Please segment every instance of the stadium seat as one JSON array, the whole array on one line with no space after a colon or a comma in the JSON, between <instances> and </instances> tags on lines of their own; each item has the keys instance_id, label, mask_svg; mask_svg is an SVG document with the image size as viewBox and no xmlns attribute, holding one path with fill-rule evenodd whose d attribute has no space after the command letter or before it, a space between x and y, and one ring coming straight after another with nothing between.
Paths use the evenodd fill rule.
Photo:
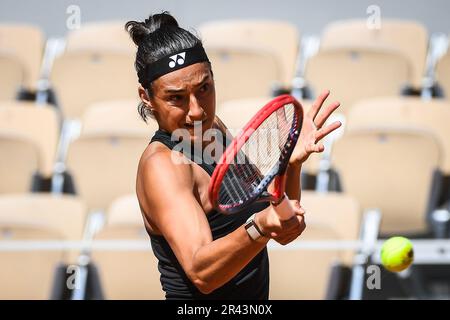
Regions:
<instances>
[{"instance_id":1,"label":"stadium seat","mask_svg":"<svg viewBox=\"0 0 450 320\"><path fill-rule=\"evenodd\" d=\"M42 176L46 178L51 178L52 174L59 134L59 121L58 116L54 108L48 105L37 105L31 102L5 101L0 101L0 131L7 130L21 134L33 140L38 147L39 151L39 171Z\"/></svg>"},{"instance_id":2,"label":"stadium seat","mask_svg":"<svg viewBox=\"0 0 450 320\"><path fill-rule=\"evenodd\" d=\"M354 106L348 116L346 127L347 132L368 127L374 127L397 126L399 127L411 125L421 127L434 133L438 139L443 152L442 156L441 169L445 175L450 176L450 128L448 124L448 119L450 119L450 102L438 99L426 101L412 97L384 97L364 100Z\"/></svg>"},{"instance_id":3,"label":"stadium seat","mask_svg":"<svg viewBox=\"0 0 450 320\"><path fill-rule=\"evenodd\" d=\"M295 244L301 244L305 241L353 241L358 239L361 216L361 212L358 204L355 199L348 195L336 193L319 193L302 191L301 203L306 212L305 219L307 227L303 233L298 239L284 247L274 247L269 245L270 269L270 299L320 299L331 298L328 291L330 287L332 268L338 265L351 265L354 253L350 251L341 251L334 249L324 250L297 248Z\"/></svg>"},{"instance_id":4,"label":"stadium seat","mask_svg":"<svg viewBox=\"0 0 450 320\"><path fill-rule=\"evenodd\" d=\"M120 50L132 52L136 50L133 42L124 28L126 22L118 21L107 21L103 22L90 22L82 24L81 28L70 31L67 35L66 40L66 51L89 50L103 51Z\"/></svg>"},{"instance_id":5,"label":"stadium seat","mask_svg":"<svg viewBox=\"0 0 450 320\"><path fill-rule=\"evenodd\" d=\"M446 99L450 99L450 50L447 54L442 57L438 62L436 66L436 78L438 85L442 88L444 96Z\"/></svg>"},{"instance_id":6,"label":"stadium seat","mask_svg":"<svg viewBox=\"0 0 450 320\"><path fill-rule=\"evenodd\" d=\"M137 106L141 102L137 100L117 100L113 101L106 101L93 104L87 109L82 118L82 135L109 134L120 134L121 132L130 133L134 132L138 135L146 136L150 138L158 128L156 120L149 118L146 123L141 119L137 110Z\"/></svg>"},{"instance_id":7,"label":"stadium seat","mask_svg":"<svg viewBox=\"0 0 450 320\"><path fill-rule=\"evenodd\" d=\"M78 199L68 196L55 197L49 194L11 194L9 195L0 195L0 237L2 241L46 241L81 240L86 216L86 210L84 206ZM0 258L2 262L0 269L0 284L2 288L0 292L0 299L50 299L52 287L54 279L54 272L58 265L74 262L75 253L65 250L43 250L36 249L23 251L10 249L8 250L0 250Z\"/></svg>"},{"instance_id":8,"label":"stadium seat","mask_svg":"<svg viewBox=\"0 0 450 320\"><path fill-rule=\"evenodd\" d=\"M124 196L117 199L112 203L107 212L107 221L105 227L96 235L95 240L123 240L148 241L148 248L140 251L128 250L111 250L107 251L97 250L93 252L92 256L93 262L98 266L103 291L106 299L164 299L164 293L161 288L160 279L160 274L158 270L158 263L156 258L151 250L150 240L145 230L142 216L136 196L134 194L129 196Z\"/></svg>"},{"instance_id":9,"label":"stadium seat","mask_svg":"<svg viewBox=\"0 0 450 320\"><path fill-rule=\"evenodd\" d=\"M434 176L441 166L442 151L436 136L432 132L413 127L406 127L402 128L386 126L351 130L334 143L332 155L332 165L338 174L341 190L355 197L364 210L378 208L382 214L382 219L380 232L384 235L395 234L401 234L414 236L426 234L430 231L427 220L433 196L432 191L437 183Z\"/></svg>"},{"instance_id":10,"label":"stadium seat","mask_svg":"<svg viewBox=\"0 0 450 320\"><path fill-rule=\"evenodd\" d=\"M380 22L380 28L370 28L367 20L349 20L337 21L326 26L321 38L320 50L326 50L345 47L350 48L365 48L372 49L390 47L403 55L408 61L412 68L411 73L412 86L416 89L422 88L422 79L424 75L425 69L428 46L428 35L425 26L416 21L389 19L383 18ZM391 69L383 68L384 72ZM394 73L389 70L389 74Z\"/></svg>"},{"instance_id":11,"label":"stadium seat","mask_svg":"<svg viewBox=\"0 0 450 320\"><path fill-rule=\"evenodd\" d=\"M18 93L23 85L24 77L24 71L23 66L19 60L14 56L3 51L0 51L0 71L1 69L0 78L0 100L12 100L16 98Z\"/></svg>"},{"instance_id":12,"label":"stadium seat","mask_svg":"<svg viewBox=\"0 0 450 320\"><path fill-rule=\"evenodd\" d=\"M337 49L322 50L316 55L310 58L307 63L305 73L305 77L308 84L312 88L316 96L325 89L329 89L332 93L333 99L341 102L340 113L346 114L353 104L359 100L373 97L391 95L400 95L402 89L409 83L411 72L410 65L407 59L398 53L389 50L361 49L348 49L343 48Z\"/></svg>"},{"instance_id":13,"label":"stadium seat","mask_svg":"<svg viewBox=\"0 0 450 320\"><path fill-rule=\"evenodd\" d=\"M26 192L31 191L32 187L33 175L37 172L41 162L39 148L33 140L26 135L1 129L0 132L0 177L0 193Z\"/></svg>"},{"instance_id":14,"label":"stadium seat","mask_svg":"<svg viewBox=\"0 0 450 320\"><path fill-rule=\"evenodd\" d=\"M23 85L28 91L35 92L39 77L44 47L44 35L38 27L24 24L8 24L2 23L0 26L0 51L7 51L16 57L23 67L24 73Z\"/></svg>"},{"instance_id":15,"label":"stadium seat","mask_svg":"<svg viewBox=\"0 0 450 320\"><path fill-rule=\"evenodd\" d=\"M257 49L262 48L266 48L274 53L275 57L282 69L281 81L284 86L290 87L296 71L296 65L299 53L300 35L296 27L293 25L284 21L266 20L224 20L220 21L212 21L199 26L198 30L201 38L206 47L217 45L228 47L246 45ZM243 75L240 71L239 78Z\"/></svg>"},{"instance_id":16,"label":"stadium seat","mask_svg":"<svg viewBox=\"0 0 450 320\"><path fill-rule=\"evenodd\" d=\"M301 198L301 204L306 212L306 223L321 226L331 227L340 239L338 240L349 241L358 239L359 235L361 220L361 215L362 211L358 202L354 197L346 193L326 192L302 191ZM353 264L354 251L340 251L340 261L347 265ZM308 230L305 230L306 234L308 234ZM301 237L297 240L301 241Z\"/></svg>"},{"instance_id":17,"label":"stadium seat","mask_svg":"<svg viewBox=\"0 0 450 320\"><path fill-rule=\"evenodd\" d=\"M156 129L156 122L150 119L148 125L138 118L135 101L127 102L116 102L111 105L101 104L88 109L82 119L82 129L80 137L70 144L66 162L68 169L74 180L76 192L87 202L89 208L102 210L107 208L108 204L120 195L134 192L137 166L141 155L150 141Z\"/></svg>"},{"instance_id":18,"label":"stadium seat","mask_svg":"<svg viewBox=\"0 0 450 320\"><path fill-rule=\"evenodd\" d=\"M90 104L107 100L136 99L138 96L138 83L136 73L134 67L134 55L120 50L115 51L77 50L72 52L67 51L61 56L56 59L53 66L50 79L56 93L57 100L66 118L79 118Z\"/></svg>"},{"instance_id":19,"label":"stadium seat","mask_svg":"<svg viewBox=\"0 0 450 320\"><path fill-rule=\"evenodd\" d=\"M263 48L258 49L247 45L232 46L226 45L211 45L205 48L213 69L216 94L216 100L218 104L232 99L247 98L251 98L270 95L274 85L281 80L282 73L281 67L273 53Z\"/></svg>"}]
</instances>

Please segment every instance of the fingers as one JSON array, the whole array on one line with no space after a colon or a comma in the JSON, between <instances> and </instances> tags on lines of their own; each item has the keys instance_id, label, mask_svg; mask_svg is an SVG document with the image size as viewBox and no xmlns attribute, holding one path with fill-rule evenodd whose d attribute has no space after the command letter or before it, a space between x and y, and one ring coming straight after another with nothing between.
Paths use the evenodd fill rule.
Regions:
<instances>
[{"instance_id":1,"label":"fingers","mask_svg":"<svg viewBox=\"0 0 450 320\"><path fill-rule=\"evenodd\" d=\"M286 244L294 240L304 231L305 227L305 222L304 217L305 211L298 200L288 200L294 212L293 216L287 220L280 220L278 215L276 212L271 216L276 219L266 225L265 231L262 231L267 235L281 244ZM257 214L256 218L259 216ZM261 225L261 221L259 224Z\"/></svg>"},{"instance_id":2,"label":"fingers","mask_svg":"<svg viewBox=\"0 0 450 320\"><path fill-rule=\"evenodd\" d=\"M303 215L298 215L294 218L296 218L296 224L294 228L288 232L284 232L280 235L276 233L275 232L271 233L271 237L279 243L283 245L285 245L293 241L298 238L305 229L306 225L304 220Z\"/></svg>"},{"instance_id":3,"label":"fingers","mask_svg":"<svg viewBox=\"0 0 450 320\"><path fill-rule=\"evenodd\" d=\"M331 124L318 130L315 137L316 143L332 132L341 127L342 123L340 121L336 121Z\"/></svg>"},{"instance_id":4,"label":"fingers","mask_svg":"<svg viewBox=\"0 0 450 320\"><path fill-rule=\"evenodd\" d=\"M306 148L306 152L311 153L315 152L318 153L319 153L324 151L324 147L323 143L317 143L311 142L310 144L305 147Z\"/></svg>"},{"instance_id":5,"label":"fingers","mask_svg":"<svg viewBox=\"0 0 450 320\"><path fill-rule=\"evenodd\" d=\"M300 207L300 202L297 200L289 200L291 203L293 208L295 209L299 209Z\"/></svg>"},{"instance_id":6,"label":"fingers","mask_svg":"<svg viewBox=\"0 0 450 320\"><path fill-rule=\"evenodd\" d=\"M282 238L288 237L294 234L297 234L297 235L300 224L301 220L303 220L303 216L299 215L294 215L293 217L288 220L282 221L281 222L281 228L277 230L270 233L271 237L273 238L284 237Z\"/></svg>"},{"instance_id":7,"label":"fingers","mask_svg":"<svg viewBox=\"0 0 450 320\"><path fill-rule=\"evenodd\" d=\"M297 211L298 213L298 208L295 208L294 211L294 216L293 216L287 220L280 220L281 228L281 230L288 230L293 229L297 226L298 222L298 218Z\"/></svg>"},{"instance_id":8,"label":"fingers","mask_svg":"<svg viewBox=\"0 0 450 320\"><path fill-rule=\"evenodd\" d=\"M330 93L330 91L328 90L326 90L320 94L319 97L315 100L308 113L308 116L312 119L314 120L318 113L325 100L326 100Z\"/></svg>"},{"instance_id":9,"label":"fingers","mask_svg":"<svg viewBox=\"0 0 450 320\"><path fill-rule=\"evenodd\" d=\"M305 209L301 206L300 206L299 210L299 214L304 216L306 213Z\"/></svg>"},{"instance_id":10,"label":"fingers","mask_svg":"<svg viewBox=\"0 0 450 320\"><path fill-rule=\"evenodd\" d=\"M318 142L329 134L342 126L342 124L340 121L336 121L331 124L325 127L318 130L317 131L314 136L314 141L309 143L305 145L305 151L308 153L314 153L312 152L318 153L323 152L325 148L324 147L323 143Z\"/></svg>"},{"instance_id":11,"label":"fingers","mask_svg":"<svg viewBox=\"0 0 450 320\"><path fill-rule=\"evenodd\" d=\"M318 115L317 116L314 120L315 125L319 128L321 128L332 113L340 106L340 102L335 102L331 104L324 110Z\"/></svg>"},{"instance_id":12,"label":"fingers","mask_svg":"<svg viewBox=\"0 0 450 320\"><path fill-rule=\"evenodd\" d=\"M314 144L312 150L312 152L314 152L318 153L323 152L325 148L324 147L323 143L317 143L319 144Z\"/></svg>"},{"instance_id":13,"label":"fingers","mask_svg":"<svg viewBox=\"0 0 450 320\"><path fill-rule=\"evenodd\" d=\"M304 216L300 209L296 209L295 212L296 211L295 215L291 218L289 220L281 221L281 227L279 230L273 231L270 233L273 238L278 237L288 237L292 235L296 235L296 236L300 235L301 232L303 232L305 225Z\"/></svg>"},{"instance_id":14,"label":"fingers","mask_svg":"<svg viewBox=\"0 0 450 320\"><path fill-rule=\"evenodd\" d=\"M290 200L292 205L293 206L295 215L299 215L303 216L305 213L305 212L304 208L303 208L298 200Z\"/></svg>"}]
</instances>

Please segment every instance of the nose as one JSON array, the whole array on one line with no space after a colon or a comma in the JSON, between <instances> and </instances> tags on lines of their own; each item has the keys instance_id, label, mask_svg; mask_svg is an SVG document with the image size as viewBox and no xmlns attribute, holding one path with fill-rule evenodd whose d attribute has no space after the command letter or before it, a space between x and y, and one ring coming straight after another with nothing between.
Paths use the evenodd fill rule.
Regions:
<instances>
[{"instance_id":1,"label":"nose","mask_svg":"<svg viewBox=\"0 0 450 320\"><path fill-rule=\"evenodd\" d=\"M204 115L205 113L203 108L201 107L196 98L195 95L191 95L189 103L189 109L188 116L191 122L192 121L201 121L204 119Z\"/></svg>"}]
</instances>

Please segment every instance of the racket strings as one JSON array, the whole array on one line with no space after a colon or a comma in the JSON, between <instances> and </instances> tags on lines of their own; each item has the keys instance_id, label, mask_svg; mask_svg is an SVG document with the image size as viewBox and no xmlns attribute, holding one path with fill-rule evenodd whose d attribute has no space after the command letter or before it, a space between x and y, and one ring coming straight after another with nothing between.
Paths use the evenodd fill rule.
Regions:
<instances>
[{"instance_id":1,"label":"racket strings","mask_svg":"<svg viewBox=\"0 0 450 320\"><path fill-rule=\"evenodd\" d=\"M292 104L286 104L268 117L249 137L249 138L238 152L230 164L222 182L219 192L219 204L223 206L237 206L253 198L255 193L259 193L266 185L262 183L264 179L271 179L270 174L274 169L282 158L287 143L290 139L292 129L297 116L295 112L295 106Z\"/></svg>"}]
</instances>

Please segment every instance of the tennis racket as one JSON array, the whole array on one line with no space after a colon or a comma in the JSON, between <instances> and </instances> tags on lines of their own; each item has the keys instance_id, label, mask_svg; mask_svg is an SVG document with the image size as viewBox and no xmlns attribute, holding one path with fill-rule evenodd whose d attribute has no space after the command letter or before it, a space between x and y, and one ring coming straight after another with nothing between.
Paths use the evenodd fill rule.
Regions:
<instances>
[{"instance_id":1,"label":"tennis racket","mask_svg":"<svg viewBox=\"0 0 450 320\"><path fill-rule=\"evenodd\" d=\"M247 124L240 133L231 142L221 157L213 173L209 187L209 196L212 204L220 213L231 214L241 211L256 202L272 202L281 220L287 220L295 214L285 194L285 176L290 157L294 149L300 133L303 119L303 109L297 100L289 95L282 95L267 103Z\"/></svg>"}]
</instances>

